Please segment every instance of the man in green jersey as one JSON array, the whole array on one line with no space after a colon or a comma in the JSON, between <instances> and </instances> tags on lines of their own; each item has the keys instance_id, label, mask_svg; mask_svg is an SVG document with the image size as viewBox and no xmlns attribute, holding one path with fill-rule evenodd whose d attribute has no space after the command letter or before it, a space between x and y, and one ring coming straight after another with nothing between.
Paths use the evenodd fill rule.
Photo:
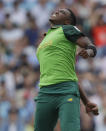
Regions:
<instances>
[{"instance_id":1,"label":"man in green jersey","mask_svg":"<svg viewBox=\"0 0 106 131\"><path fill-rule=\"evenodd\" d=\"M54 128L56 124L58 118L60 119L61 131L80 131L80 94L82 100L85 105L88 112L92 112L93 114L98 115L98 110L97 105L94 104L89 102L82 89L78 87L78 79L76 75L75 69L75 65L76 47L77 45L84 49L78 54L84 58L93 57L96 55L96 49L95 47L87 37L75 26L76 24L76 20L75 16L71 10L69 9L59 9L51 15L50 19L51 27L48 31L46 35L40 44L37 50L37 57L39 61L40 65L40 91L37 98L36 97L37 106L36 104L35 123L35 131L53 131Z\"/></svg>"}]
</instances>

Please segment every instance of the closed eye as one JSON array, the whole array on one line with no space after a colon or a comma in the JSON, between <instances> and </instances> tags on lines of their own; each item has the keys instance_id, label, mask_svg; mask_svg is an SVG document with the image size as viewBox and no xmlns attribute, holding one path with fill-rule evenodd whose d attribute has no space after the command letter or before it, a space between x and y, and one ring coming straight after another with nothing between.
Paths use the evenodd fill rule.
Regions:
<instances>
[{"instance_id":1,"label":"closed eye","mask_svg":"<svg viewBox=\"0 0 106 131\"><path fill-rule=\"evenodd\" d=\"M61 10L59 11L63 14L66 14L65 11Z\"/></svg>"}]
</instances>

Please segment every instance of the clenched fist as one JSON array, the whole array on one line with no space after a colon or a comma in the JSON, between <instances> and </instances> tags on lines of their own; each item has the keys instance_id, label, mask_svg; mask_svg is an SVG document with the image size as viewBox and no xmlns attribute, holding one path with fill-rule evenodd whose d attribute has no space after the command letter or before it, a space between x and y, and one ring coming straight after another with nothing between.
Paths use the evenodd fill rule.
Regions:
<instances>
[{"instance_id":1,"label":"clenched fist","mask_svg":"<svg viewBox=\"0 0 106 131\"><path fill-rule=\"evenodd\" d=\"M86 111L87 113L91 112L95 115L99 115L98 108L98 106L94 103L88 102L86 106Z\"/></svg>"}]
</instances>

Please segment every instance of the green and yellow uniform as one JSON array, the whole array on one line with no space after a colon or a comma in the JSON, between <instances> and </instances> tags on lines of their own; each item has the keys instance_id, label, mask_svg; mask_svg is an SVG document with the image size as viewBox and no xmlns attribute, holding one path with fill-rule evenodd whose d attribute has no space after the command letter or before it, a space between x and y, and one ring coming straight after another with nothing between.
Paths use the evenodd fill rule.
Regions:
<instances>
[{"instance_id":1,"label":"green and yellow uniform","mask_svg":"<svg viewBox=\"0 0 106 131\"><path fill-rule=\"evenodd\" d=\"M75 26L69 25L63 25L61 26L55 26L48 30L47 34L43 40L40 44L37 50L37 57L39 61L40 65L40 91L38 96L36 100L37 101L37 105L35 117L35 131L53 131L53 129L55 125L58 118L60 119L61 126L61 130L64 131L80 131L80 109L79 111L80 104L80 100L78 86L77 80L78 81L75 70L75 65L76 45L76 40L83 35Z\"/></svg>"}]
</instances>

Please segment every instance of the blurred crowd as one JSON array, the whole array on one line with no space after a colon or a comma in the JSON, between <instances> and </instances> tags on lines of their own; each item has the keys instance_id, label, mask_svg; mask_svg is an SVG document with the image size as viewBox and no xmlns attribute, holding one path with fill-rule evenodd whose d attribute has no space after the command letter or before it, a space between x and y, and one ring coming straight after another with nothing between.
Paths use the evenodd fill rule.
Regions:
<instances>
[{"instance_id":1,"label":"blurred crowd","mask_svg":"<svg viewBox=\"0 0 106 131\"><path fill-rule=\"evenodd\" d=\"M76 69L79 79L81 85L87 94L90 100L98 104L100 116L96 117L92 116L92 114L87 115L83 104L81 102L81 131L106 131L106 12L106 0L0 0L0 131L33 131L34 119L34 113L36 109L36 105L33 98L37 96L39 89L39 63L36 57L36 50L43 33L47 31L49 27L49 17L54 10L60 8L71 8L77 17L77 27L87 35L93 42L97 47L98 52L96 57L93 59L83 60L82 58L78 57L76 65ZM55 131L60 131L58 124Z\"/></svg>"}]
</instances>

